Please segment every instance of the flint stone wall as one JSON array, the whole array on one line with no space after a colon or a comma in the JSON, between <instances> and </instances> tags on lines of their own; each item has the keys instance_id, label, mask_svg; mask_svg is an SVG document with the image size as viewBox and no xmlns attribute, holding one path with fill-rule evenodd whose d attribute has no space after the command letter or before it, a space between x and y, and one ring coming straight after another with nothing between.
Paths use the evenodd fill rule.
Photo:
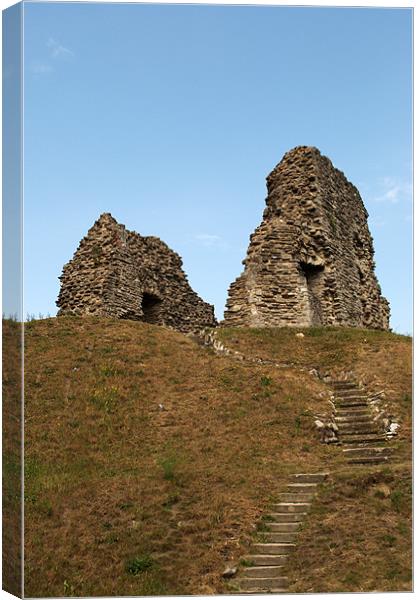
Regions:
<instances>
[{"instance_id":1,"label":"flint stone wall","mask_svg":"<svg viewBox=\"0 0 419 600\"><path fill-rule=\"evenodd\" d=\"M56 303L59 308L58 315L97 315L125 319L140 320L156 324L170 326L180 331L189 332L216 325L213 307L202 300L191 288L183 271L181 258L157 237L144 237L135 232L129 231L108 213L103 213L82 240L71 261L65 265L60 279L61 289Z\"/></svg>"},{"instance_id":2,"label":"flint stone wall","mask_svg":"<svg viewBox=\"0 0 419 600\"><path fill-rule=\"evenodd\" d=\"M287 326L339 325L366 328L389 329L389 304L382 295L374 270L373 245L367 222L368 215L358 191L333 164L314 147L300 146L288 152L267 178L268 195L262 223L250 237L244 272L230 286L224 322L226 326L276 327Z\"/></svg>"}]
</instances>

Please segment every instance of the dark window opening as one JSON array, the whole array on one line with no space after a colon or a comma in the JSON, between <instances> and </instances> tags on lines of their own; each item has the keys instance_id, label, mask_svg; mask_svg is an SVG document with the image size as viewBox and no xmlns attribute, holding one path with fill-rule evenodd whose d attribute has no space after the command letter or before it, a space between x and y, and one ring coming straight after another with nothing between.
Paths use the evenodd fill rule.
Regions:
<instances>
[{"instance_id":1,"label":"dark window opening","mask_svg":"<svg viewBox=\"0 0 419 600\"><path fill-rule=\"evenodd\" d=\"M143 313L143 321L153 324L159 324L161 321L161 316L162 300L156 296L148 293L144 293L141 306Z\"/></svg>"},{"instance_id":2,"label":"dark window opening","mask_svg":"<svg viewBox=\"0 0 419 600\"><path fill-rule=\"evenodd\" d=\"M311 314L312 322L313 325L322 325L323 321L322 314L322 305L321 301L323 289L323 280L324 266L301 262L300 266L306 280Z\"/></svg>"}]
</instances>

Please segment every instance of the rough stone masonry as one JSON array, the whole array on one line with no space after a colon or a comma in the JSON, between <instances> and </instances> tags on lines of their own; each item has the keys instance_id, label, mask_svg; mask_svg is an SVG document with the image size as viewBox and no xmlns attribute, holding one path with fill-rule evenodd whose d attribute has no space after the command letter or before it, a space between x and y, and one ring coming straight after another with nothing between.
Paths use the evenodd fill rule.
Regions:
<instances>
[{"instance_id":1,"label":"rough stone masonry","mask_svg":"<svg viewBox=\"0 0 419 600\"><path fill-rule=\"evenodd\" d=\"M231 284L223 325L230 326L273 327L292 326L318 326L337 325L364 328L389 329L389 304L382 294L374 272L373 245L367 222L368 215L358 191L333 164L314 147L300 146L288 152L267 178L268 195L262 223L250 237L244 272Z\"/></svg>"},{"instance_id":2,"label":"rough stone masonry","mask_svg":"<svg viewBox=\"0 0 419 600\"><path fill-rule=\"evenodd\" d=\"M181 258L157 237L144 237L135 232L129 231L108 213L103 213L82 240L72 259L64 266L61 278L61 289L56 304L60 309L57 315L97 315L125 319L139 320L155 324L170 326L182 332L191 332L216 325L213 306L206 303L192 290L183 271Z\"/></svg>"}]
</instances>

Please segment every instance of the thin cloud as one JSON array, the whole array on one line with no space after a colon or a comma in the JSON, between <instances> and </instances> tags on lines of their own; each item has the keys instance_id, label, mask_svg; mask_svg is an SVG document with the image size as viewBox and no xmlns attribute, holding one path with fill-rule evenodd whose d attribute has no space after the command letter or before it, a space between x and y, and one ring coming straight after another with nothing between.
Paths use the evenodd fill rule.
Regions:
<instances>
[{"instance_id":1,"label":"thin cloud","mask_svg":"<svg viewBox=\"0 0 419 600\"><path fill-rule=\"evenodd\" d=\"M46 44L49 49L51 57L55 59L62 57L69 57L74 56L74 52L70 49L62 45L50 36Z\"/></svg>"},{"instance_id":2,"label":"thin cloud","mask_svg":"<svg viewBox=\"0 0 419 600\"><path fill-rule=\"evenodd\" d=\"M52 66L50 64L34 60L36 61L32 61L29 65L29 71L34 74L36 75L40 75L52 72L54 70Z\"/></svg>"},{"instance_id":3,"label":"thin cloud","mask_svg":"<svg viewBox=\"0 0 419 600\"><path fill-rule=\"evenodd\" d=\"M200 233L193 236L194 241L205 247L210 248L225 248L226 246L221 237L217 235L213 234L204 233Z\"/></svg>"},{"instance_id":4,"label":"thin cloud","mask_svg":"<svg viewBox=\"0 0 419 600\"><path fill-rule=\"evenodd\" d=\"M74 56L74 52L70 49L57 42L54 38L50 37L46 43L46 47L48 48L48 56L41 60L35 59L29 63L28 68L31 73L37 76L45 75L54 71L60 61L70 59Z\"/></svg>"},{"instance_id":5,"label":"thin cloud","mask_svg":"<svg viewBox=\"0 0 419 600\"><path fill-rule=\"evenodd\" d=\"M370 219L369 222L370 227L374 229L379 229L383 228L386 224L386 222L384 219L378 218L374 218L376 219Z\"/></svg>"},{"instance_id":6,"label":"thin cloud","mask_svg":"<svg viewBox=\"0 0 419 600\"><path fill-rule=\"evenodd\" d=\"M396 178L390 177L383 177L379 183L379 187L381 188L380 193L372 198L376 202L397 203L406 199L410 200L412 193L412 185L406 181L402 181Z\"/></svg>"}]
</instances>

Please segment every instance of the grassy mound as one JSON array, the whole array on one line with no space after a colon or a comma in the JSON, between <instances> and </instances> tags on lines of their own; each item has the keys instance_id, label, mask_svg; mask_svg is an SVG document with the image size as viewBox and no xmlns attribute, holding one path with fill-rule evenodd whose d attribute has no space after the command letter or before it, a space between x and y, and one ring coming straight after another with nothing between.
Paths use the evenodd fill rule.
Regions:
<instances>
[{"instance_id":1,"label":"grassy mound","mask_svg":"<svg viewBox=\"0 0 419 600\"><path fill-rule=\"evenodd\" d=\"M337 473L346 470L340 450L320 444L313 426L313 414L328 411L327 387L307 373L294 368L283 369L241 362L216 355L184 335L155 326L127 321L71 317L30 322L26 325L25 478L25 592L27 596L195 594L221 593L226 588L221 576L227 562L238 562L253 539L255 523L284 484L288 473L329 469ZM259 341L257 334L225 330L221 333L238 349ZM287 340L261 344L269 356L276 356ZM312 354L321 357L326 342L319 335L313 336ZM303 360L290 344L287 359ZM387 339L393 356L399 340ZM404 570L394 589L403 589ZM353 340L348 338L347 343L349 356Z\"/></svg>"}]
</instances>

